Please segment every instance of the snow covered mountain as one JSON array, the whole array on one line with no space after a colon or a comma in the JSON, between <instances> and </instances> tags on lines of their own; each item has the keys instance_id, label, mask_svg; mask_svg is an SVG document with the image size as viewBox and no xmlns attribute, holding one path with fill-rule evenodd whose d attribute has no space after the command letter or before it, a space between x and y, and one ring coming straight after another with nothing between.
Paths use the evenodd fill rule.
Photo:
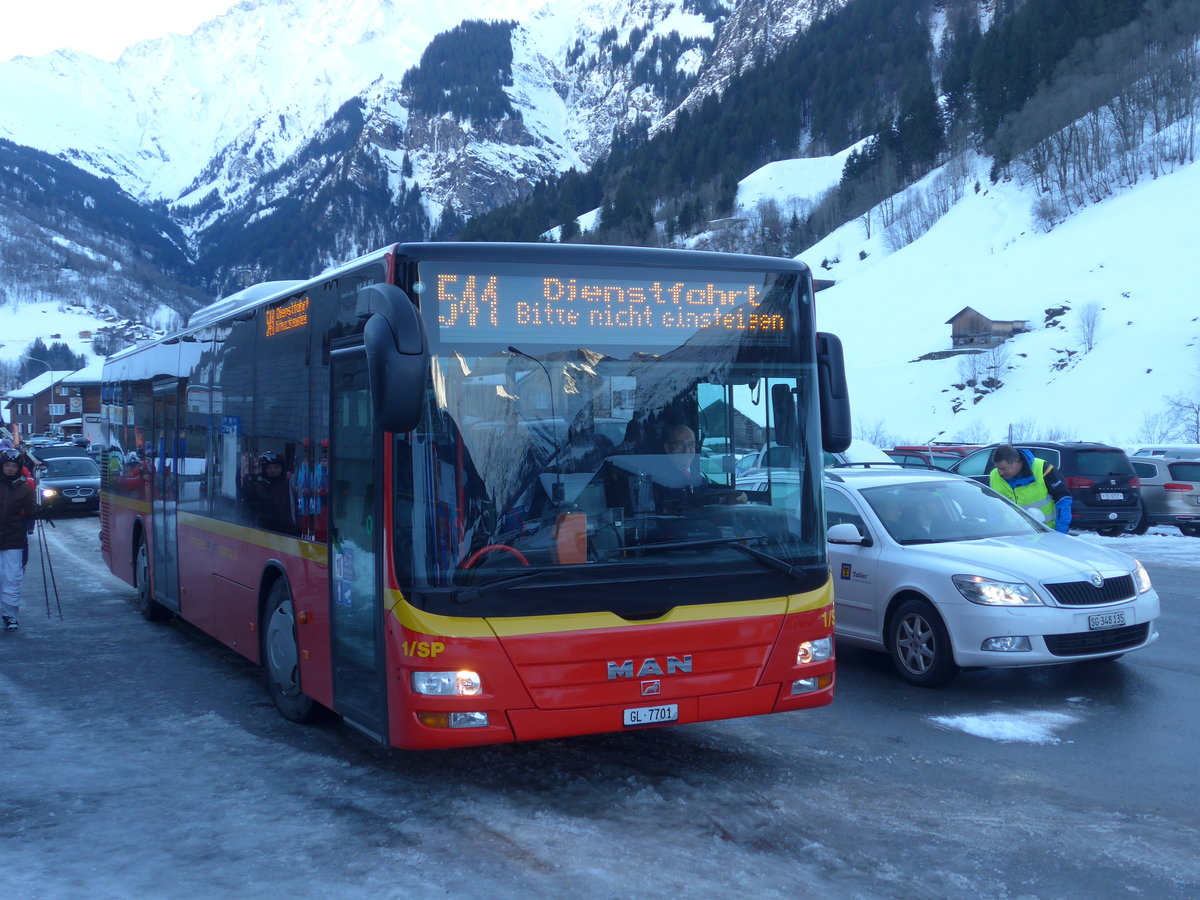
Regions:
<instances>
[{"instance_id":1,"label":"snow covered mountain","mask_svg":"<svg viewBox=\"0 0 1200 900\"><path fill-rule=\"evenodd\" d=\"M662 124L679 105L717 89L732 74L846 0L469 0L438 6L387 0L246 0L187 36L173 35L131 46L114 64L70 51L0 62L0 138L50 154L106 180L179 227L185 239L179 249L192 260L190 284L215 297L265 276L306 273L395 239L421 238L528 193L537 182L571 169L585 170L606 152L614 135L639 123ZM502 93L500 116L481 109L478 97ZM260 259L267 244L285 271L263 272ZM421 89L438 79L448 86L444 99Z\"/></svg>"},{"instance_id":2,"label":"snow covered mountain","mask_svg":"<svg viewBox=\"0 0 1200 900\"><path fill-rule=\"evenodd\" d=\"M889 249L886 232L852 220L802 255L817 275L837 283L816 295L818 326L842 337L857 436L884 446L932 441L1095 440L1130 448L1161 442L1196 442L1200 405L1200 300L1188 262L1194 244L1195 202L1200 195L1200 162L1193 162L1121 191L1046 232L1036 226L1032 214L1034 191L1016 180L989 183L986 159L977 159L966 190L929 232L900 250ZM830 170L825 159L779 162L743 181L738 202L750 209L765 195L783 203L793 192L819 191ZM1026 320L1029 330L979 354L953 355L949 319L968 305L993 320Z\"/></svg>"},{"instance_id":3,"label":"snow covered mountain","mask_svg":"<svg viewBox=\"0 0 1200 900\"><path fill-rule=\"evenodd\" d=\"M303 276L396 239L423 238L520 196L547 177L592 166L625 128L656 131L849 1L831 0L466 0L434 10L398 0L247 0L190 34L133 46L114 64L70 52L0 63L0 317L18 305L50 319L88 309L104 312L74 327L56 321L53 330L65 334L132 316L162 328L203 302L258 280ZM1029 212L1040 197L1026 186L990 179L988 160L978 160L952 210L925 236L898 250L870 217L850 222L801 256L838 286L818 296L821 326L844 335L860 436L901 440L1001 438L1011 425L1019 437L1082 437L1128 442L1161 427L1165 399L1189 389L1198 333L1187 300L1196 294L1178 275L1189 221L1179 210L1197 187L1182 171L1137 192L1137 203L1119 196L1047 230ZM949 346L947 319L968 304L996 319L1026 319L1041 326L1009 343L996 388L980 389L957 358L939 353ZM810 209L840 176L848 149L835 157L777 162L743 180L737 199L747 219L765 199L786 212ZM1100 336L1093 353L1079 350L1078 319L1091 303L1101 308ZM21 352L15 329L0 333L0 360ZM936 47L948 1L927 25ZM990 22L995 5L979 0L980 22ZM1125 233L1139 236L1136 253L1115 239Z\"/></svg>"}]
</instances>

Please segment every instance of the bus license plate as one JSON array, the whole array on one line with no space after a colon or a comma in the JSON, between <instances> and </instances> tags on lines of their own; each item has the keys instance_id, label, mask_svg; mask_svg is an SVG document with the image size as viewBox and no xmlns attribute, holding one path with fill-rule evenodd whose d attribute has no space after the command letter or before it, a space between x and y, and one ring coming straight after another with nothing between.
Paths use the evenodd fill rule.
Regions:
<instances>
[{"instance_id":1,"label":"bus license plate","mask_svg":"<svg viewBox=\"0 0 1200 900\"><path fill-rule=\"evenodd\" d=\"M1118 627L1122 627L1126 625L1125 611L1123 611L1101 614L1089 615L1088 620L1088 627L1090 631L1103 630Z\"/></svg>"},{"instance_id":2,"label":"bus license plate","mask_svg":"<svg viewBox=\"0 0 1200 900\"><path fill-rule=\"evenodd\" d=\"M1105 492L1099 492L1099 500L1114 501L1121 501L1125 499L1125 495L1123 493Z\"/></svg>"},{"instance_id":3,"label":"bus license plate","mask_svg":"<svg viewBox=\"0 0 1200 900\"><path fill-rule=\"evenodd\" d=\"M669 704L660 706L633 708L624 709L624 726L637 726L673 722L678 720L678 704Z\"/></svg>"}]
</instances>

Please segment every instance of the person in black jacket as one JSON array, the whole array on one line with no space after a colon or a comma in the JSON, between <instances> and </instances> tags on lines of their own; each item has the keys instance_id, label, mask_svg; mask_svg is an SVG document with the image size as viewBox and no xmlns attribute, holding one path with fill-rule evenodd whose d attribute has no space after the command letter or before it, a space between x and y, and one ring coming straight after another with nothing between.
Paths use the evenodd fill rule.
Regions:
<instances>
[{"instance_id":1,"label":"person in black jacket","mask_svg":"<svg viewBox=\"0 0 1200 900\"><path fill-rule=\"evenodd\" d=\"M20 602L20 586L24 573L24 563L28 548L28 535L34 524L36 511L33 488L21 470L20 453L14 449L0 450L0 613L5 631L15 632L19 629L18 615Z\"/></svg>"},{"instance_id":2,"label":"person in black jacket","mask_svg":"<svg viewBox=\"0 0 1200 900\"><path fill-rule=\"evenodd\" d=\"M746 503L746 493L710 481L700 469L695 432L686 424L672 424L665 429L662 450L668 464L656 473L654 488L656 504L660 512L677 513L688 508L715 504Z\"/></svg>"},{"instance_id":3,"label":"person in black jacket","mask_svg":"<svg viewBox=\"0 0 1200 900\"><path fill-rule=\"evenodd\" d=\"M264 451L259 458L259 475L250 487L250 500L254 515L254 524L260 528L297 536L300 532L297 524L295 497L290 479L284 469L284 461L281 455L273 451Z\"/></svg>"}]
</instances>

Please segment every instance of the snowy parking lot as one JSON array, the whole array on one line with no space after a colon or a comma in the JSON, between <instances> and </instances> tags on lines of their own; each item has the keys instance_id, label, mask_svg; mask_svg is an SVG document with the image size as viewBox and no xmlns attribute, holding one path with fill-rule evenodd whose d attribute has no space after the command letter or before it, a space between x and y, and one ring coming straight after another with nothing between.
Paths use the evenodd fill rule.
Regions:
<instances>
[{"instance_id":1,"label":"snowy parking lot","mask_svg":"<svg viewBox=\"0 0 1200 900\"><path fill-rule=\"evenodd\" d=\"M130 589L104 572L96 555L95 518L62 521L48 536L63 613L47 615L37 556L31 560L22 633L0 637L0 847L0 895L9 898L192 898L260 894L305 897L621 898L666 893L679 897L838 898L1194 897L1200 871L1193 840L1200 824L1192 793L1198 732L1200 669L1189 649L1198 637L1194 573L1200 542L1165 528L1138 538L1099 538L1145 561L1164 599L1163 640L1114 664L966 673L944 690L920 690L897 680L885 656L858 651L839 652L838 697L830 708L792 714L453 752L408 753L378 749L336 720L305 728L280 719L266 696L256 668L185 624L147 624L135 613Z\"/></svg>"}]
</instances>

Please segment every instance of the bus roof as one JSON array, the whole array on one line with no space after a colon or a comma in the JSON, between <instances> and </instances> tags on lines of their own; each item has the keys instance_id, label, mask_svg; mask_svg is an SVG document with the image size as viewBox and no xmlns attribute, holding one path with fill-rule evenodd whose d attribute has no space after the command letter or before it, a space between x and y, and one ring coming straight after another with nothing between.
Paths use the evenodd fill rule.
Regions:
<instances>
[{"instance_id":1,"label":"bus roof","mask_svg":"<svg viewBox=\"0 0 1200 900\"><path fill-rule=\"evenodd\" d=\"M292 294L305 285L328 280L347 270L392 253L415 260L539 262L550 259L563 264L586 265L616 264L631 266L713 269L740 271L778 271L809 272L808 265L797 259L725 252L582 244L480 242L407 242L388 246L337 265L305 280L283 280L258 283L224 297L200 309L189 318L185 327L153 342L135 345L112 355L109 360L116 360L153 344L168 342L197 328L269 303Z\"/></svg>"},{"instance_id":2,"label":"bus roof","mask_svg":"<svg viewBox=\"0 0 1200 900\"><path fill-rule=\"evenodd\" d=\"M253 285L219 300L199 310L188 319L186 331L214 322L247 309L251 309L292 293L302 286L315 282L328 280L345 270L384 256L395 251L397 245L393 244L330 268L308 279L265 282Z\"/></svg>"},{"instance_id":3,"label":"bus roof","mask_svg":"<svg viewBox=\"0 0 1200 900\"><path fill-rule=\"evenodd\" d=\"M809 268L802 261L790 258L708 251L582 244L477 242L416 242L399 244L395 249L398 255L420 260L474 260L524 262L539 262L549 258L557 262L582 265L614 264L635 266L739 270L744 271L785 271L806 272Z\"/></svg>"}]
</instances>

